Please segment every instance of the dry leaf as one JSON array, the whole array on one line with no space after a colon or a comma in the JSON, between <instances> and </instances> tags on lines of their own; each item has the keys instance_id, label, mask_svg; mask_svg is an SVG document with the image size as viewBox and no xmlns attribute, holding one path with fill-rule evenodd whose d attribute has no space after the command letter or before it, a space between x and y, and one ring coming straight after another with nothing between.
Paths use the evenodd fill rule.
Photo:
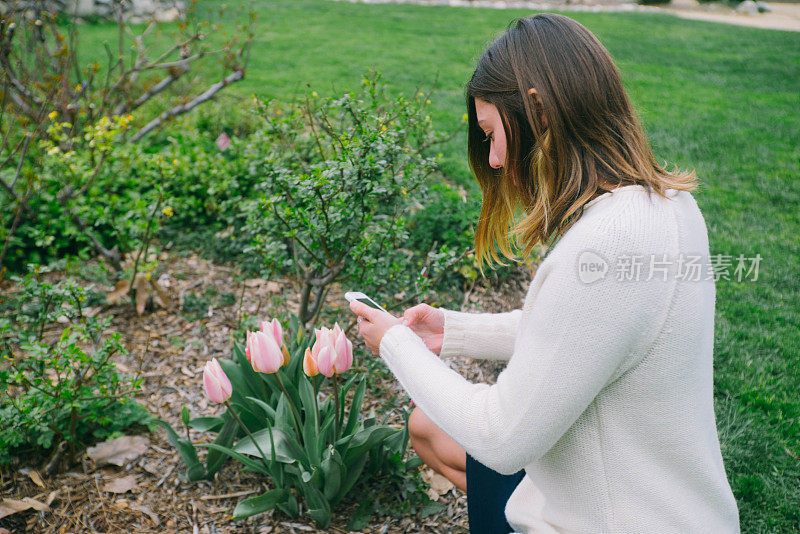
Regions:
<instances>
[{"instance_id":1,"label":"dry leaf","mask_svg":"<svg viewBox=\"0 0 800 534\"><path fill-rule=\"evenodd\" d=\"M106 492L116 493L120 494L137 489L138 486L135 474L124 477L114 478L106 482L101 489Z\"/></svg>"},{"instance_id":2,"label":"dry leaf","mask_svg":"<svg viewBox=\"0 0 800 534\"><path fill-rule=\"evenodd\" d=\"M107 304L111 305L121 300L128 292L130 288L130 283L127 279L123 279L118 282L115 286L114 290L107 294L106 298Z\"/></svg>"},{"instance_id":3,"label":"dry leaf","mask_svg":"<svg viewBox=\"0 0 800 534\"><path fill-rule=\"evenodd\" d=\"M149 281L150 285L155 292L154 295L154 302L163 308L168 309L170 308L170 301L169 297L162 287L154 280L151 278Z\"/></svg>"},{"instance_id":4,"label":"dry leaf","mask_svg":"<svg viewBox=\"0 0 800 534\"><path fill-rule=\"evenodd\" d=\"M244 285L249 288L253 288L258 287L265 283L266 282L262 279L258 278L253 278L255 279L249 279L244 281Z\"/></svg>"},{"instance_id":5,"label":"dry leaf","mask_svg":"<svg viewBox=\"0 0 800 534\"><path fill-rule=\"evenodd\" d=\"M45 485L39 473L35 470L31 470L27 472L28 475L34 483L40 487L44 488L46 486Z\"/></svg>"},{"instance_id":6,"label":"dry leaf","mask_svg":"<svg viewBox=\"0 0 800 534\"><path fill-rule=\"evenodd\" d=\"M109 464L116 465L122 467L127 463L137 458L145 452L149 445L149 439L142 436L123 436L112 440L101 443L94 447L90 447L87 451L87 455L94 461L98 467Z\"/></svg>"},{"instance_id":7,"label":"dry leaf","mask_svg":"<svg viewBox=\"0 0 800 534\"><path fill-rule=\"evenodd\" d=\"M160 519L151 509L146 506L135 503L130 504L131 509L141 512L147 515L151 520L155 526L160 526Z\"/></svg>"},{"instance_id":8,"label":"dry leaf","mask_svg":"<svg viewBox=\"0 0 800 534\"><path fill-rule=\"evenodd\" d=\"M43 503L27 497L20 500L5 498L0 504L0 518L33 508L34 510L41 511L49 511L49 507Z\"/></svg>"},{"instance_id":9,"label":"dry leaf","mask_svg":"<svg viewBox=\"0 0 800 534\"><path fill-rule=\"evenodd\" d=\"M453 488L454 484L448 479L444 476L438 473L434 473L430 481L431 488L435 490L438 494L445 494Z\"/></svg>"}]
</instances>

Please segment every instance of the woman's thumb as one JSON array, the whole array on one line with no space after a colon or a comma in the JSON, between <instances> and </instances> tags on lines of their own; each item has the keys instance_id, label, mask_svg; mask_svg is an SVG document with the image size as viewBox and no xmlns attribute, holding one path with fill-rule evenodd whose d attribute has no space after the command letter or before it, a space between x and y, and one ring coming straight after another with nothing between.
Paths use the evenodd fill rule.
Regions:
<instances>
[{"instance_id":1,"label":"woman's thumb","mask_svg":"<svg viewBox=\"0 0 800 534\"><path fill-rule=\"evenodd\" d=\"M416 307L405 310L403 317L402 324L406 326L413 324L416 314Z\"/></svg>"}]
</instances>

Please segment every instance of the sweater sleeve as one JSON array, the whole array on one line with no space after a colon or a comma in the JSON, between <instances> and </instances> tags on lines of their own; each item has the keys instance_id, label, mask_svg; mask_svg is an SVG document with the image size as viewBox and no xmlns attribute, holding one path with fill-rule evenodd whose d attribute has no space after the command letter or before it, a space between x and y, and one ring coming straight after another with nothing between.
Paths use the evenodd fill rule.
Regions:
<instances>
[{"instance_id":1,"label":"sweater sleeve","mask_svg":"<svg viewBox=\"0 0 800 534\"><path fill-rule=\"evenodd\" d=\"M522 311L518 309L502 313L473 313L456 311L442 308L444 315L444 334L440 357L458 356L482 359L493 359L508 360L512 354Z\"/></svg>"},{"instance_id":2,"label":"sweater sleeve","mask_svg":"<svg viewBox=\"0 0 800 534\"><path fill-rule=\"evenodd\" d=\"M597 225L592 239L572 239L546 269L540 268L531 284L540 284L519 326L518 337L508 364L493 385L469 382L429 350L419 336L405 325L393 325L380 341L379 353L409 395L423 412L472 456L488 467L503 474L512 474L542 457L560 438L587 408L602 389L639 359L653 342L666 317L674 287L674 279L627 280L618 278L610 268L605 277L585 284L578 277L578 262L587 251L611 265L621 247L635 251L665 250L666 244L650 236L642 239L620 234L620 229Z\"/></svg>"}]
</instances>

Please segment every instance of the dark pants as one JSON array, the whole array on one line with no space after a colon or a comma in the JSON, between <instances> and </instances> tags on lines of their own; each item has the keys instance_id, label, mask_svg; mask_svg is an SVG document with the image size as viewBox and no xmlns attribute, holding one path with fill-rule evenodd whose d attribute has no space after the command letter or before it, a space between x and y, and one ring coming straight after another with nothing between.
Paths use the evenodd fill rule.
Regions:
<instances>
[{"instance_id":1,"label":"dark pants","mask_svg":"<svg viewBox=\"0 0 800 534\"><path fill-rule=\"evenodd\" d=\"M524 469L512 475L503 475L488 468L467 454L466 460L467 500L470 534L507 534L514 531L506 520L504 511L507 501L525 474Z\"/></svg>"}]
</instances>

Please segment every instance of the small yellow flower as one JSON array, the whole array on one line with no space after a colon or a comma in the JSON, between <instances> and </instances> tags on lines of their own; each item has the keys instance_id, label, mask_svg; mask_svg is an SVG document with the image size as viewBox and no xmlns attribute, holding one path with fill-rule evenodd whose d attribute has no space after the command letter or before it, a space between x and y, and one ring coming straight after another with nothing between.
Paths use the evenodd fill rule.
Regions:
<instances>
[{"instance_id":1,"label":"small yellow flower","mask_svg":"<svg viewBox=\"0 0 800 534\"><path fill-rule=\"evenodd\" d=\"M405 187L401 187L401 191L403 195L407 195L407 189Z\"/></svg>"},{"instance_id":2,"label":"small yellow flower","mask_svg":"<svg viewBox=\"0 0 800 534\"><path fill-rule=\"evenodd\" d=\"M76 84L75 89L74 87L74 92L79 92L83 89L82 88L81 84Z\"/></svg>"},{"instance_id":3,"label":"small yellow flower","mask_svg":"<svg viewBox=\"0 0 800 534\"><path fill-rule=\"evenodd\" d=\"M173 211L172 207L168 206L164 208L163 207L162 212L165 216L170 217L173 215Z\"/></svg>"},{"instance_id":4,"label":"small yellow flower","mask_svg":"<svg viewBox=\"0 0 800 534\"><path fill-rule=\"evenodd\" d=\"M58 112L54 110L49 113L48 116L51 121L55 121L55 120L58 116Z\"/></svg>"},{"instance_id":5,"label":"small yellow flower","mask_svg":"<svg viewBox=\"0 0 800 534\"><path fill-rule=\"evenodd\" d=\"M462 118L464 122L468 121L468 114L466 113L464 113Z\"/></svg>"},{"instance_id":6,"label":"small yellow flower","mask_svg":"<svg viewBox=\"0 0 800 534\"><path fill-rule=\"evenodd\" d=\"M176 166L179 164L178 159L173 159L172 161L173 165L177 165Z\"/></svg>"},{"instance_id":7,"label":"small yellow flower","mask_svg":"<svg viewBox=\"0 0 800 534\"><path fill-rule=\"evenodd\" d=\"M47 150L47 155L52 155L56 154L60 152L60 150L58 146L54 146Z\"/></svg>"},{"instance_id":8,"label":"small yellow flower","mask_svg":"<svg viewBox=\"0 0 800 534\"><path fill-rule=\"evenodd\" d=\"M428 99L426 99L426 104L430 104L432 102Z\"/></svg>"},{"instance_id":9,"label":"small yellow flower","mask_svg":"<svg viewBox=\"0 0 800 534\"><path fill-rule=\"evenodd\" d=\"M424 93L423 92L419 92L418 95L419 96L424 96Z\"/></svg>"},{"instance_id":10,"label":"small yellow flower","mask_svg":"<svg viewBox=\"0 0 800 534\"><path fill-rule=\"evenodd\" d=\"M315 98L318 97L318 93L316 91L312 91L311 96Z\"/></svg>"}]
</instances>

